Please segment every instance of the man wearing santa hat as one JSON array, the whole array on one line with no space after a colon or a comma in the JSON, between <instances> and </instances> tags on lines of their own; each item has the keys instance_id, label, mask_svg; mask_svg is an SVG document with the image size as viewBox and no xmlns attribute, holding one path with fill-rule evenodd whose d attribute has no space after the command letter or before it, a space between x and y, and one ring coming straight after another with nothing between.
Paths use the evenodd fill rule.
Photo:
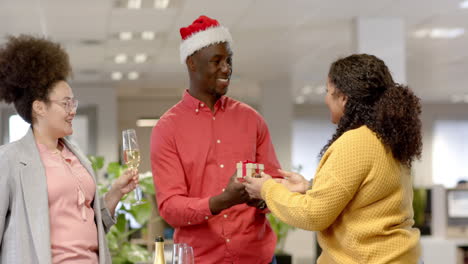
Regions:
<instances>
[{"instance_id":1,"label":"man wearing santa hat","mask_svg":"<svg viewBox=\"0 0 468 264\"><path fill-rule=\"evenodd\" d=\"M179 29L182 39L180 47L180 62L186 64L190 81L189 89L184 92L182 100L164 114L153 129L151 139L151 160L157 200L160 214L175 230L174 243L185 243L193 247L196 264L231 263L266 264L275 261L273 257L276 241L276 237L265 217L266 209L259 203L250 199L242 184L236 180L236 162L247 160L264 164L266 173L276 175L279 166L267 126L263 118L252 108L247 105L226 96L232 72L232 38L228 30L215 20L205 16L201 16L187 27Z\"/></svg>"}]
</instances>

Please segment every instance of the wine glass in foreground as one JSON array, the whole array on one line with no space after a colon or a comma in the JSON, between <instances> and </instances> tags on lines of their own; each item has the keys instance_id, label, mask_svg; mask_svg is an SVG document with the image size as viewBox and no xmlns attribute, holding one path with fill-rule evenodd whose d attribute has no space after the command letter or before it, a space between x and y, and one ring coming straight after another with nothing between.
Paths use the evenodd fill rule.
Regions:
<instances>
[{"instance_id":1,"label":"wine glass in foreground","mask_svg":"<svg viewBox=\"0 0 468 264\"><path fill-rule=\"evenodd\" d=\"M133 169L137 169L140 163L140 152L138 144L137 139L136 133L134 129L127 129L122 132L123 144L123 157L126 164L129 168ZM136 203L135 201L132 205L136 205L146 203L141 200L142 198L142 192L139 186L137 186L134 191Z\"/></svg>"},{"instance_id":2,"label":"wine glass in foreground","mask_svg":"<svg viewBox=\"0 0 468 264\"><path fill-rule=\"evenodd\" d=\"M179 264L179 252L180 248L186 247L188 245L184 243L175 243L173 244L172 257L172 264Z\"/></svg>"},{"instance_id":3,"label":"wine glass in foreground","mask_svg":"<svg viewBox=\"0 0 468 264\"><path fill-rule=\"evenodd\" d=\"M182 245L184 246L179 247L179 249L178 264L194 264L194 258L193 249L192 247L187 245L187 244Z\"/></svg>"}]
</instances>

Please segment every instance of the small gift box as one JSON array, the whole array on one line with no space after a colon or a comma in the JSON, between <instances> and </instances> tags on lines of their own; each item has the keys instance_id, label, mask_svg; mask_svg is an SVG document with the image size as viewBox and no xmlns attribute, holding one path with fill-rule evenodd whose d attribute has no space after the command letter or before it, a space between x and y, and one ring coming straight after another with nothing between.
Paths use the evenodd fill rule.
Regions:
<instances>
[{"instance_id":1,"label":"small gift box","mask_svg":"<svg viewBox=\"0 0 468 264\"><path fill-rule=\"evenodd\" d=\"M237 178L238 178L242 179L248 175L254 178L256 174L259 174L264 171L264 164L261 164L246 160L241 162L237 163Z\"/></svg>"}]
</instances>

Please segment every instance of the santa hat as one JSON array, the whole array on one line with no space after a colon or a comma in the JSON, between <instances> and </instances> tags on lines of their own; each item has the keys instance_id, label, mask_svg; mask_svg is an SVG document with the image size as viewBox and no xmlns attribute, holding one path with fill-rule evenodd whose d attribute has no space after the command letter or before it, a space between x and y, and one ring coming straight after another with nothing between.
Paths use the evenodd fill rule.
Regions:
<instances>
[{"instance_id":1,"label":"santa hat","mask_svg":"<svg viewBox=\"0 0 468 264\"><path fill-rule=\"evenodd\" d=\"M221 26L217 20L210 18L206 16L201 16L192 23L192 24L186 27L180 28L180 32L182 39L180 46L180 59L182 64L184 64L187 57L191 55L195 52L201 49L210 45L223 42L232 43L232 38L227 28Z\"/></svg>"}]
</instances>

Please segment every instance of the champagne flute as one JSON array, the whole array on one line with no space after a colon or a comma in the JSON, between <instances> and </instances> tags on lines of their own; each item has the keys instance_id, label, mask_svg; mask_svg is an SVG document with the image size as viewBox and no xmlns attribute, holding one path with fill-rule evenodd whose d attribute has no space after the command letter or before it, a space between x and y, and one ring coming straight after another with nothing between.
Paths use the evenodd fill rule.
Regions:
<instances>
[{"instance_id":1,"label":"champagne flute","mask_svg":"<svg viewBox=\"0 0 468 264\"><path fill-rule=\"evenodd\" d=\"M172 264L179 264L179 252L180 248L186 247L188 245L185 243L175 243L174 245L173 243L172 260Z\"/></svg>"},{"instance_id":2,"label":"champagne flute","mask_svg":"<svg viewBox=\"0 0 468 264\"><path fill-rule=\"evenodd\" d=\"M124 160L127 166L131 169L137 169L140 163L140 153L136 133L134 129L127 129L122 132L123 144L123 154ZM131 205L137 205L145 203L141 200L142 198L142 192L139 186L137 186L134 191L136 201Z\"/></svg>"},{"instance_id":3,"label":"champagne flute","mask_svg":"<svg viewBox=\"0 0 468 264\"><path fill-rule=\"evenodd\" d=\"M179 249L178 264L194 264L194 256L193 249L192 247L187 245L188 244L183 244L183 245L179 247Z\"/></svg>"}]
</instances>

